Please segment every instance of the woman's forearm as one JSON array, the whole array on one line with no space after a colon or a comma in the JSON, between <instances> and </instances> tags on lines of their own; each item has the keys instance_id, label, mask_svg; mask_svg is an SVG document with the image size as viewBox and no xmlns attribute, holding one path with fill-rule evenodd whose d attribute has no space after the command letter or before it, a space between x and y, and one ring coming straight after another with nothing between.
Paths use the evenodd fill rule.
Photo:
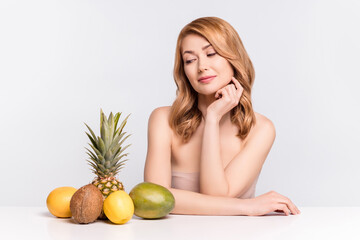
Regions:
<instances>
[{"instance_id":1,"label":"woman's forearm","mask_svg":"<svg viewBox=\"0 0 360 240\"><path fill-rule=\"evenodd\" d=\"M220 141L219 124L219 120L215 119L216 118L206 117L205 124L203 136L201 156L200 171L200 192L205 194L217 196L227 196L229 187L226 177L223 165L221 158L220 149Z\"/></svg>"},{"instance_id":2,"label":"woman's forearm","mask_svg":"<svg viewBox=\"0 0 360 240\"><path fill-rule=\"evenodd\" d=\"M240 199L228 197L211 196L195 192L172 188L169 188L175 198L175 206L171 213L174 214L202 215L248 215L247 213L249 209L246 208L246 203L247 199Z\"/></svg>"}]
</instances>

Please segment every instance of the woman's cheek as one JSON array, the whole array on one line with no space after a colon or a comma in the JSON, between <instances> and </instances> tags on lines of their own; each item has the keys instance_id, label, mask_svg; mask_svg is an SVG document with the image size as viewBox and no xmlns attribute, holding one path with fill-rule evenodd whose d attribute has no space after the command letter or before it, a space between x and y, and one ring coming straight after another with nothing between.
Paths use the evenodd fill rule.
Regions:
<instances>
[{"instance_id":1,"label":"woman's cheek","mask_svg":"<svg viewBox=\"0 0 360 240\"><path fill-rule=\"evenodd\" d=\"M194 77L192 73L191 75L192 72L188 70L185 69L184 73L185 71L185 74L191 83L192 82L193 82L196 77L195 75Z\"/></svg>"}]
</instances>

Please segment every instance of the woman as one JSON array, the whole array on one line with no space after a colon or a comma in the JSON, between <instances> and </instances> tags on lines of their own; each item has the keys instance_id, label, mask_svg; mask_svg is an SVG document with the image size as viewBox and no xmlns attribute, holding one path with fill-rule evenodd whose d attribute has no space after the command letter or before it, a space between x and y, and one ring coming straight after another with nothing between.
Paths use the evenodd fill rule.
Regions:
<instances>
[{"instance_id":1,"label":"woman","mask_svg":"<svg viewBox=\"0 0 360 240\"><path fill-rule=\"evenodd\" d=\"M223 20L215 17L206 17L197 19L185 26L180 33L177 42L174 72L174 77L177 88L177 96L172 106L158 108L153 111L149 119L148 134L148 149L144 177L145 181L159 184L169 189L175 197L176 203L172 213L178 214L225 215L262 215L275 211L283 212L287 215L300 213L297 207L287 198L273 191L254 198L255 185L263 164L270 150L275 138L275 128L271 121L264 116L253 111L251 101L251 90L254 80L254 70L251 62L237 33L230 24Z\"/></svg>"}]
</instances>

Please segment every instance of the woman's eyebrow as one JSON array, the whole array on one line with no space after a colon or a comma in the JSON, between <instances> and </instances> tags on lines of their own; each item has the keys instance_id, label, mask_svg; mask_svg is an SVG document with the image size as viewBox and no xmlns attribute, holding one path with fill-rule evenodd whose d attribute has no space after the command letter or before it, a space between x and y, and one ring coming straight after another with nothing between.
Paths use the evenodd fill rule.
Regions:
<instances>
[{"instance_id":1,"label":"woman's eyebrow","mask_svg":"<svg viewBox=\"0 0 360 240\"><path fill-rule=\"evenodd\" d=\"M183 54L183 56L186 52L187 53L193 54L194 52L190 50L186 50L188 51L184 51ZM204 50L211 46L211 44L209 44L205 46L201 49Z\"/></svg>"}]
</instances>

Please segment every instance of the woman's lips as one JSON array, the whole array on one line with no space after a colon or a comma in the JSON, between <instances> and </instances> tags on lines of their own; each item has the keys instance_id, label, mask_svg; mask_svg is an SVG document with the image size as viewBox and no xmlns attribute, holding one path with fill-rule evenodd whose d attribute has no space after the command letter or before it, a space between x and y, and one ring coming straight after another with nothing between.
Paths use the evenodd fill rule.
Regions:
<instances>
[{"instance_id":1,"label":"woman's lips","mask_svg":"<svg viewBox=\"0 0 360 240\"><path fill-rule=\"evenodd\" d=\"M211 76L206 78L201 78L200 77L199 82L204 83L208 83L213 80L216 76Z\"/></svg>"}]
</instances>

